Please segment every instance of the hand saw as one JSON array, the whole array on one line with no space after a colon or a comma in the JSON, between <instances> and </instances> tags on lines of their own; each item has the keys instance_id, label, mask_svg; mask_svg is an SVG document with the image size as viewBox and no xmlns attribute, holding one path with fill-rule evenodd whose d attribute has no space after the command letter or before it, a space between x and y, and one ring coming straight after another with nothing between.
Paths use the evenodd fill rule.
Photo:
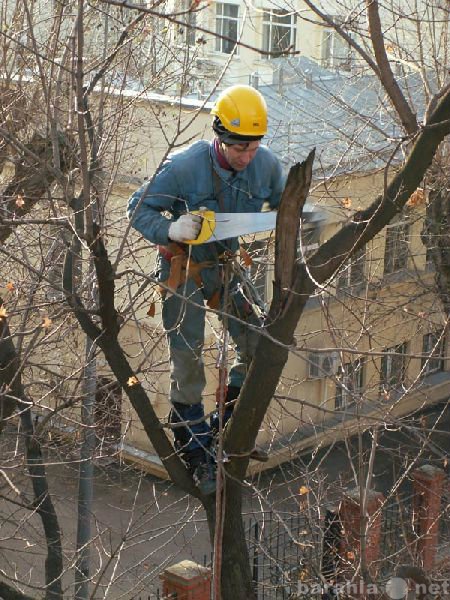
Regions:
<instances>
[{"instance_id":1,"label":"hand saw","mask_svg":"<svg viewBox=\"0 0 450 600\"><path fill-rule=\"evenodd\" d=\"M191 213L202 216L202 227L196 239L186 241L187 244L195 245L207 243L275 229L277 214L275 211L271 211L254 213L219 213L209 210L198 210ZM305 222L313 222L323 220L324 216L323 212L314 208L305 206L302 217Z\"/></svg>"}]
</instances>

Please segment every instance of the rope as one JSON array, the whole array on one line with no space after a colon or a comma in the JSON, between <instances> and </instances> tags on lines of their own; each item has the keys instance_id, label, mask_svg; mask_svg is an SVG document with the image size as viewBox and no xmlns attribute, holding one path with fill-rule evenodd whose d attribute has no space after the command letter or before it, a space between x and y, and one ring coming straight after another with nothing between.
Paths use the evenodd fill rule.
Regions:
<instances>
[{"instance_id":1,"label":"rope","mask_svg":"<svg viewBox=\"0 0 450 600\"><path fill-rule=\"evenodd\" d=\"M223 453L223 419L225 403L228 351L228 318L227 316L229 300L229 287L230 279L231 259L225 259L224 270L224 282L222 331L221 352L218 360L219 376L218 411L218 435L216 451L216 463L217 467L216 476L216 521L214 541L213 580L213 600L221 600L222 546L225 511L224 513L225 491L225 485Z\"/></svg>"}]
</instances>

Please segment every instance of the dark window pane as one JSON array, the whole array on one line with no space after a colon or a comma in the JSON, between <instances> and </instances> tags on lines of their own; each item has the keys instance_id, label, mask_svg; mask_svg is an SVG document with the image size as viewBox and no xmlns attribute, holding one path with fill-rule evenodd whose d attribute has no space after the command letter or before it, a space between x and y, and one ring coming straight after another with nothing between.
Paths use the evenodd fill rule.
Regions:
<instances>
[{"instance_id":1,"label":"dark window pane","mask_svg":"<svg viewBox=\"0 0 450 600\"><path fill-rule=\"evenodd\" d=\"M224 4L223 7L224 7L223 12L224 16L228 16L230 17L237 18L238 16L238 5L228 4Z\"/></svg>"},{"instance_id":2,"label":"dark window pane","mask_svg":"<svg viewBox=\"0 0 450 600\"><path fill-rule=\"evenodd\" d=\"M429 374L435 372L442 371L444 367L443 354L444 356L444 336L436 332L432 332L423 336L422 356L421 365L423 375Z\"/></svg>"},{"instance_id":3,"label":"dark window pane","mask_svg":"<svg viewBox=\"0 0 450 600\"><path fill-rule=\"evenodd\" d=\"M216 31L218 35L223 36L223 38L216 38L215 47L216 51L229 54L232 53L236 45L238 34L238 24L239 6L234 4L228 4L218 3L216 6Z\"/></svg>"},{"instance_id":4,"label":"dark window pane","mask_svg":"<svg viewBox=\"0 0 450 600\"><path fill-rule=\"evenodd\" d=\"M348 260L341 269L341 271L338 276L337 283L337 290L343 290L349 287L358 285L364 282L365 276L365 257L366 249L364 247L357 251L355 255Z\"/></svg>"},{"instance_id":5,"label":"dark window pane","mask_svg":"<svg viewBox=\"0 0 450 600\"><path fill-rule=\"evenodd\" d=\"M360 395L364 385L364 359L359 359L351 363L346 363L339 368L337 376L338 382L336 386L335 407L337 409L343 408L355 400Z\"/></svg>"},{"instance_id":6,"label":"dark window pane","mask_svg":"<svg viewBox=\"0 0 450 600\"><path fill-rule=\"evenodd\" d=\"M404 223L387 228L386 233L386 240L384 262L384 271L388 274L404 268L407 266L408 253L408 224Z\"/></svg>"},{"instance_id":7,"label":"dark window pane","mask_svg":"<svg viewBox=\"0 0 450 600\"><path fill-rule=\"evenodd\" d=\"M381 383L384 389L395 388L404 381L406 370L406 343L403 343L394 347L386 349L381 361Z\"/></svg>"}]
</instances>

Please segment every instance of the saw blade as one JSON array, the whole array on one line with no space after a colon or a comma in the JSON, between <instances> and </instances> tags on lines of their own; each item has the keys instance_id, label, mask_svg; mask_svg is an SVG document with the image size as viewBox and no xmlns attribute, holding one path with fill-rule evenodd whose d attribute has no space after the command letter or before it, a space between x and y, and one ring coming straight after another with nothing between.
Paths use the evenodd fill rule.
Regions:
<instances>
[{"instance_id":1,"label":"saw blade","mask_svg":"<svg viewBox=\"0 0 450 600\"><path fill-rule=\"evenodd\" d=\"M273 230L276 226L277 212L273 211L244 213L217 213L206 209L192 212L201 216L203 220L201 231L195 240L190 240L185 243L195 245L228 239L261 232ZM315 208L305 205L303 212L302 217L305 222L310 222L318 221L323 219L323 214Z\"/></svg>"},{"instance_id":2,"label":"saw blade","mask_svg":"<svg viewBox=\"0 0 450 600\"><path fill-rule=\"evenodd\" d=\"M215 222L215 227L212 233L211 238L207 241L221 240L274 229L276 225L277 212L263 212L261 213L216 213Z\"/></svg>"}]
</instances>

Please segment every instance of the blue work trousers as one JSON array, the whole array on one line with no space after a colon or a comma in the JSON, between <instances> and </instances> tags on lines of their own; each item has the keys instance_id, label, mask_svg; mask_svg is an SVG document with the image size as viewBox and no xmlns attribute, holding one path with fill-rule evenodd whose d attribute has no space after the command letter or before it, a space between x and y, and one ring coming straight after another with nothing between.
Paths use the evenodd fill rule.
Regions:
<instances>
[{"instance_id":1,"label":"blue work trousers","mask_svg":"<svg viewBox=\"0 0 450 600\"><path fill-rule=\"evenodd\" d=\"M164 298L162 312L163 324L168 340L170 364L170 401L187 405L196 404L202 402L202 394L206 383L202 353L204 344L206 307L206 300L202 291L190 277L177 290L177 295L169 295ZM241 387L255 351L259 336L258 331L248 325L259 327L263 324L253 308L251 299L246 298L246 293L242 291L237 277L230 282L228 297L228 330L235 346L236 356L229 373L228 385ZM223 308L223 297L221 297L221 308ZM238 317L238 321L230 317Z\"/></svg>"}]
</instances>

